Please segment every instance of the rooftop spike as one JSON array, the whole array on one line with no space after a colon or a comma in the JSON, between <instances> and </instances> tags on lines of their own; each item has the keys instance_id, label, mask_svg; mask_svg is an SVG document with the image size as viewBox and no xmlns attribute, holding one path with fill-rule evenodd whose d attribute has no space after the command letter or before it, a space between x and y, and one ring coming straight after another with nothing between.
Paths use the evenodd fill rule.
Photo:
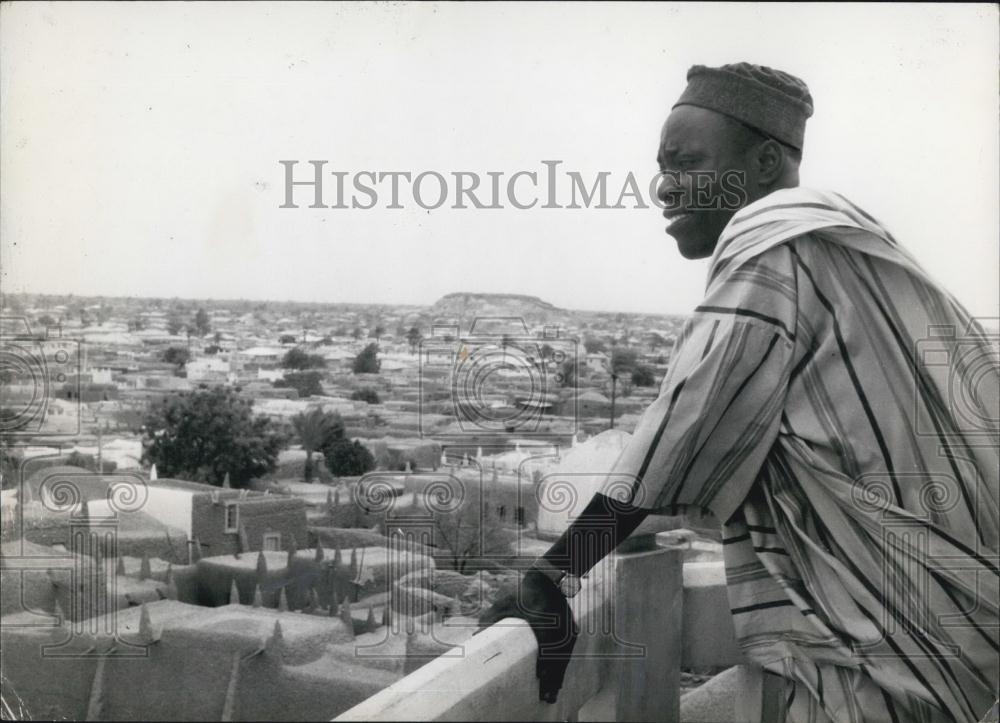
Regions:
<instances>
[{"instance_id":1,"label":"rooftop spike","mask_svg":"<svg viewBox=\"0 0 1000 723\"><path fill-rule=\"evenodd\" d=\"M179 594L174 574L172 569L168 569L166 580L166 598L172 600L179 600Z\"/></svg>"},{"instance_id":2,"label":"rooftop spike","mask_svg":"<svg viewBox=\"0 0 1000 723\"><path fill-rule=\"evenodd\" d=\"M265 654L266 654L280 661L284 655L284 645L282 629L279 621L275 619L275 623L272 634L267 640L265 644Z\"/></svg>"},{"instance_id":3,"label":"rooftop spike","mask_svg":"<svg viewBox=\"0 0 1000 723\"><path fill-rule=\"evenodd\" d=\"M139 629L138 634L140 639L143 644L150 644L157 641L160 637L155 632L152 624L149 611L145 603L141 603L140 612Z\"/></svg>"}]
</instances>

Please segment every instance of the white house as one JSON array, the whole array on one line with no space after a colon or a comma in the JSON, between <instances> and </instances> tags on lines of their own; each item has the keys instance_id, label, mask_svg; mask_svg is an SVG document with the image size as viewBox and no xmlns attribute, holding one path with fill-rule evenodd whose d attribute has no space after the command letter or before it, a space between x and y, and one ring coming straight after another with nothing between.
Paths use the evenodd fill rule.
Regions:
<instances>
[{"instance_id":1,"label":"white house","mask_svg":"<svg viewBox=\"0 0 1000 723\"><path fill-rule=\"evenodd\" d=\"M238 352L247 362L252 363L263 364L278 363L287 351L279 347L271 347L257 346Z\"/></svg>"},{"instance_id":2,"label":"white house","mask_svg":"<svg viewBox=\"0 0 1000 723\"><path fill-rule=\"evenodd\" d=\"M593 372L606 371L610 362L609 357L605 354L601 352L595 352L586 354L586 365L588 369Z\"/></svg>"},{"instance_id":3,"label":"white house","mask_svg":"<svg viewBox=\"0 0 1000 723\"><path fill-rule=\"evenodd\" d=\"M188 380L199 381L227 377L231 369L230 361L216 356L209 356L190 360L185 366Z\"/></svg>"}]
</instances>

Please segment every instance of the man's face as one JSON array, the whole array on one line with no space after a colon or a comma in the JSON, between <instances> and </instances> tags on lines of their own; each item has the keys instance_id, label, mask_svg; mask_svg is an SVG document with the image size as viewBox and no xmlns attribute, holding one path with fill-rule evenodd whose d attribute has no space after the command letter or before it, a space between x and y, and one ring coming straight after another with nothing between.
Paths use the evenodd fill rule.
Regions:
<instances>
[{"instance_id":1,"label":"man's face","mask_svg":"<svg viewBox=\"0 0 1000 723\"><path fill-rule=\"evenodd\" d=\"M687 259L705 258L712 254L722 231L735 212L748 202L748 154L738 124L718 113L697 107L684 105L676 107L670 114L663 127L657 159L662 176L657 196L665 204L664 216L672 221L665 231L676 239L680 253Z\"/></svg>"}]
</instances>

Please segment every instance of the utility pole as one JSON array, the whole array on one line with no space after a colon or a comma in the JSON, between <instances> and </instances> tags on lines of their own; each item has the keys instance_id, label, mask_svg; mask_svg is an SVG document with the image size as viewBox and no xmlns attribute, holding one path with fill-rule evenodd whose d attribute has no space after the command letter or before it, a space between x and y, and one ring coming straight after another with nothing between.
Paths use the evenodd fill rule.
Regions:
<instances>
[{"instance_id":1,"label":"utility pole","mask_svg":"<svg viewBox=\"0 0 1000 723\"><path fill-rule=\"evenodd\" d=\"M611 376L612 385L611 394L610 421L609 429L614 429L615 417L616 388L618 376L612 369Z\"/></svg>"},{"instance_id":2,"label":"utility pole","mask_svg":"<svg viewBox=\"0 0 1000 723\"><path fill-rule=\"evenodd\" d=\"M97 448L96 471L98 475L103 475L102 452L102 428L98 420L97 437Z\"/></svg>"},{"instance_id":3,"label":"utility pole","mask_svg":"<svg viewBox=\"0 0 1000 723\"><path fill-rule=\"evenodd\" d=\"M609 429L614 429L615 415L616 391L618 376L615 367L615 350L613 349L610 357L606 363L606 368L610 375L611 381L611 396L610 419Z\"/></svg>"}]
</instances>

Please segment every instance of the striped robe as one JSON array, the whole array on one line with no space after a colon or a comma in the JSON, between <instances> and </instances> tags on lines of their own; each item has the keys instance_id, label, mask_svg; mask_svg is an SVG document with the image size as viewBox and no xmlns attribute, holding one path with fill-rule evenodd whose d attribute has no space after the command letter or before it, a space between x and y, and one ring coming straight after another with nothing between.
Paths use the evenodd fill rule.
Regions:
<instances>
[{"instance_id":1,"label":"striped robe","mask_svg":"<svg viewBox=\"0 0 1000 723\"><path fill-rule=\"evenodd\" d=\"M879 223L839 195L798 188L778 191L738 212L726 227L711 262L706 297L683 329L659 396L642 417L603 492L647 509L674 514L688 505L710 510L722 521L729 596L737 637L749 660L785 677L787 721L978 721L996 699L998 676L998 475L1000 471L1000 371L996 343L953 297L936 284Z\"/></svg>"}]
</instances>

